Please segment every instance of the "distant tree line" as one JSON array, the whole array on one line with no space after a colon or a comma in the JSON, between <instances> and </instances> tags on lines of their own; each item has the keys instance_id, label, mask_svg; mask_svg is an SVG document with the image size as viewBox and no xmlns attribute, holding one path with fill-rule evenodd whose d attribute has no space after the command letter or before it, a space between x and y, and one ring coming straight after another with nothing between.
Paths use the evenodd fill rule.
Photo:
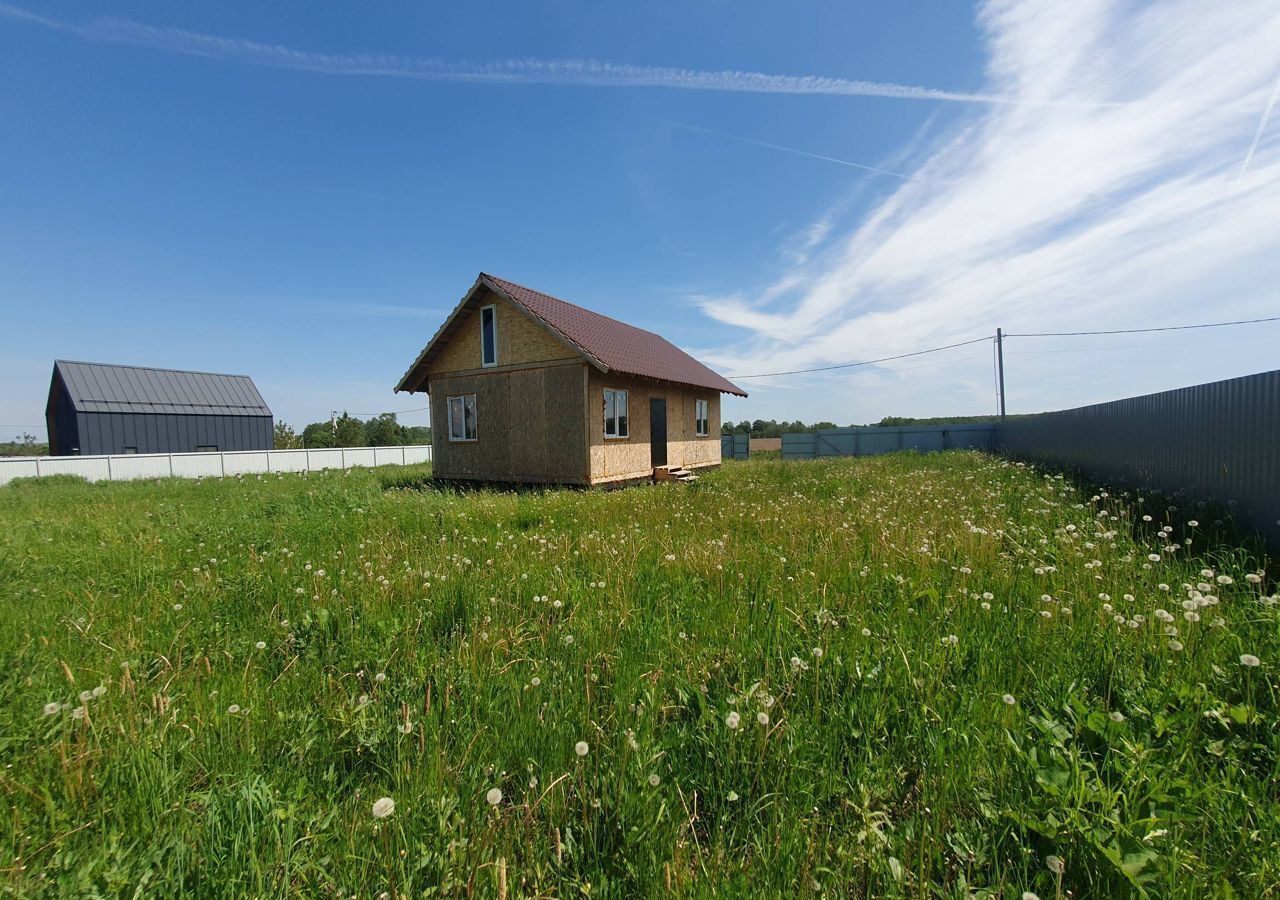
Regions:
<instances>
[{"instance_id":1,"label":"distant tree line","mask_svg":"<svg viewBox=\"0 0 1280 900\"><path fill-rule=\"evenodd\" d=\"M753 421L744 420L735 424L730 422L723 423L722 434L746 434L754 438L770 438L792 433L811 433L816 431L841 427L892 427L914 425L933 425L972 424L996 421L996 416L963 416L920 418L892 416L887 416L870 425L851 424L847 426L839 426L832 422L825 421L808 424L798 420L792 422L757 419Z\"/></svg>"},{"instance_id":2,"label":"distant tree line","mask_svg":"<svg viewBox=\"0 0 1280 900\"><path fill-rule=\"evenodd\" d=\"M5 442L0 442L0 457L25 456L47 456L49 448L47 443L40 443L35 435L24 433L20 438Z\"/></svg>"},{"instance_id":3,"label":"distant tree line","mask_svg":"<svg viewBox=\"0 0 1280 900\"><path fill-rule=\"evenodd\" d=\"M345 412L335 420L311 423L306 426L299 436L288 423L278 421L275 425L275 449L368 447L387 446L422 445L431 444L431 428L427 426L410 426L399 423L395 413L385 413L364 421Z\"/></svg>"}]
</instances>

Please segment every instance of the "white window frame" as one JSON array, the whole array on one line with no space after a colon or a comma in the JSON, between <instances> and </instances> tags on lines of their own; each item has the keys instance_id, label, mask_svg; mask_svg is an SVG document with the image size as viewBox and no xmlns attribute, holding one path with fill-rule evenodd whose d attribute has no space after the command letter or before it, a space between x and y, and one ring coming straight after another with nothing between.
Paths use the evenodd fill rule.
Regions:
<instances>
[{"instance_id":1,"label":"white window frame","mask_svg":"<svg viewBox=\"0 0 1280 900\"><path fill-rule=\"evenodd\" d=\"M453 443L478 442L478 412L475 394L447 396L446 405L447 410L448 440ZM462 416L461 429L462 437L455 437L455 424L454 401L458 401ZM473 433L471 437L466 436L466 424L465 407L469 399L472 410Z\"/></svg>"},{"instance_id":2,"label":"white window frame","mask_svg":"<svg viewBox=\"0 0 1280 900\"><path fill-rule=\"evenodd\" d=\"M605 440L629 440L629 402L628 391L624 389L604 388L602 395L602 413L604 413L603 434ZM621 418L624 430L619 434L618 398L621 398L623 410ZM611 419L607 414L610 393L613 395L614 405L614 413ZM612 420L614 433L610 434L610 426Z\"/></svg>"},{"instance_id":3,"label":"white window frame","mask_svg":"<svg viewBox=\"0 0 1280 900\"><path fill-rule=\"evenodd\" d=\"M695 428L696 436L701 437L705 437L710 436L709 425L709 401L705 399L695 399Z\"/></svg>"},{"instance_id":4,"label":"white window frame","mask_svg":"<svg viewBox=\"0 0 1280 900\"><path fill-rule=\"evenodd\" d=\"M480 312L480 343L482 367L487 368L498 366L499 351L498 347L497 306L492 304L481 307ZM492 312L493 346L493 357L491 361L486 361L485 353L484 315L487 310Z\"/></svg>"}]
</instances>

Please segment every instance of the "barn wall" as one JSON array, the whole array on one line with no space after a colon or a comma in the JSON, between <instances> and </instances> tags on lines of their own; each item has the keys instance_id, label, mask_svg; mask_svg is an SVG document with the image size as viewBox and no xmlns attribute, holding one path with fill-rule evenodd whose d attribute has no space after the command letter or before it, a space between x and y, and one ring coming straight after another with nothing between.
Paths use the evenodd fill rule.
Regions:
<instances>
[{"instance_id":1,"label":"barn wall","mask_svg":"<svg viewBox=\"0 0 1280 900\"><path fill-rule=\"evenodd\" d=\"M491 481L587 483L584 417L587 366L580 361L511 370L490 369L472 373L433 376L431 384L431 419L433 426L433 474L440 478ZM450 442L447 406L447 397L476 394L476 442Z\"/></svg>"},{"instance_id":2,"label":"barn wall","mask_svg":"<svg viewBox=\"0 0 1280 900\"><path fill-rule=\"evenodd\" d=\"M46 409L46 416L49 435L49 451L51 455L69 455L80 446L80 436L77 417L69 396L60 379L55 379L52 395Z\"/></svg>"},{"instance_id":3,"label":"barn wall","mask_svg":"<svg viewBox=\"0 0 1280 900\"><path fill-rule=\"evenodd\" d=\"M231 416L113 412L109 413L80 413L76 417L80 439L79 450L81 455L123 454L126 447L134 447L138 453L170 453L193 452L200 446L212 446L221 451L272 450L274 443L273 418L268 416Z\"/></svg>"},{"instance_id":4,"label":"barn wall","mask_svg":"<svg viewBox=\"0 0 1280 900\"><path fill-rule=\"evenodd\" d=\"M595 484L650 476L653 470L650 448L650 398L661 397L667 400L667 447L668 465L690 468L719 465L721 461L720 422L720 393L711 389L701 389L628 376L601 373L594 369L589 372L586 423L589 440L591 482ZM606 387L628 390L629 437L625 439L604 439L603 392ZM709 403L707 437L696 437L695 399L707 399Z\"/></svg>"},{"instance_id":5,"label":"barn wall","mask_svg":"<svg viewBox=\"0 0 1280 900\"><path fill-rule=\"evenodd\" d=\"M481 291L471 302L455 322L457 330L444 341L438 353L427 368L428 378L432 379L438 374L479 370L486 371L482 365L479 309L491 304L496 306L498 364L495 368L551 361L580 361L580 357L548 332L546 328L515 308L507 301L488 291Z\"/></svg>"}]
</instances>

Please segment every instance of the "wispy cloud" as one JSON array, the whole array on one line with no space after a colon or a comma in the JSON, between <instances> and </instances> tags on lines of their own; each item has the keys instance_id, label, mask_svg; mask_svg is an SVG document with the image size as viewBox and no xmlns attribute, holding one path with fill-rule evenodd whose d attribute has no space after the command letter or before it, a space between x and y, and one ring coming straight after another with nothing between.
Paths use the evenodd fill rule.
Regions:
<instances>
[{"instance_id":1,"label":"wispy cloud","mask_svg":"<svg viewBox=\"0 0 1280 900\"><path fill-rule=\"evenodd\" d=\"M0 16L69 33L87 40L128 44L171 53L199 56L231 62L341 76L367 76L482 84L531 84L625 88L649 87L682 90L881 98L1003 105L1057 103L1090 106L1097 102L1077 91L1070 98L943 90L928 87L808 75L791 75L732 70L707 70L623 64L589 59L546 59L530 58L471 62L388 54L337 54L301 50L286 46L149 25L122 18L104 17L83 24L61 21L0 1Z\"/></svg>"},{"instance_id":2,"label":"wispy cloud","mask_svg":"<svg viewBox=\"0 0 1280 900\"><path fill-rule=\"evenodd\" d=\"M1241 0L1211 7L1187 0L1138 7L1107 1L990 0L979 11L988 49L988 91L1001 96L1088 97L1123 106L994 106L975 111L946 132L931 136L929 150L913 168L890 163L915 177L863 210L856 224L833 231L826 220L816 223L824 248L797 264L790 253L775 280L722 297L693 299L710 317L744 330L740 341L704 353L725 372L789 370L881 356L886 351L944 344L995 329L1068 330L1088 324L1119 326L1204 320L1274 308L1280 257L1280 142L1269 139L1257 110L1274 105L1275 48L1280 45L1280 10L1272 0ZM1060 360L1073 385L1101 382L1077 358ZM952 392L943 407L961 405ZM1241 168L1240 149L1250 150Z\"/></svg>"},{"instance_id":3,"label":"wispy cloud","mask_svg":"<svg viewBox=\"0 0 1280 900\"><path fill-rule=\"evenodd\" d=\"M816 160L827 162L876 174L880 174L908 181L921 180L916 176L834 157L818 154L812 152L698 126L668 120L665 124L683 130L707 135L741 143L779 151Z\"/></svg>"},{"instance_id":4,"label":"wispy cloud","mask_svg":"<svg viewBox=\"0 0 1280 900\"><path fill-rule=\"evenodd\" d=\"M1277 100L1280 96L1280 77L1278 75L1266 104L1240 169L1240 176L1243 176L1248 169L1258 145L1266 129Z\"/></svg>"}]
</instances>

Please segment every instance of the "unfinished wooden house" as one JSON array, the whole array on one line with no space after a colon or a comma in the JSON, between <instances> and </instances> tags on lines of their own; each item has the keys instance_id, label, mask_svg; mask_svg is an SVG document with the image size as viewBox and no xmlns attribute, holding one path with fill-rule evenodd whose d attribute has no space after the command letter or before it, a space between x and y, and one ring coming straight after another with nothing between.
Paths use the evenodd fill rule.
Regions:
<instances>
[{"instance_id":1,"label":"unfinished wooden house","mask_svg":"<svg viewBox=\"0 0 1280 900\"><path fill-rule=\"evenodd\" d=\"M691 479L693 470L721 464L720 396L723 392L745 397L746 393L660 336L483 272L398 383L396 391L429 393L433 439L433 471L437 478L480 481L603 485L650 479Z\"/></svg>"}]
</instances>

